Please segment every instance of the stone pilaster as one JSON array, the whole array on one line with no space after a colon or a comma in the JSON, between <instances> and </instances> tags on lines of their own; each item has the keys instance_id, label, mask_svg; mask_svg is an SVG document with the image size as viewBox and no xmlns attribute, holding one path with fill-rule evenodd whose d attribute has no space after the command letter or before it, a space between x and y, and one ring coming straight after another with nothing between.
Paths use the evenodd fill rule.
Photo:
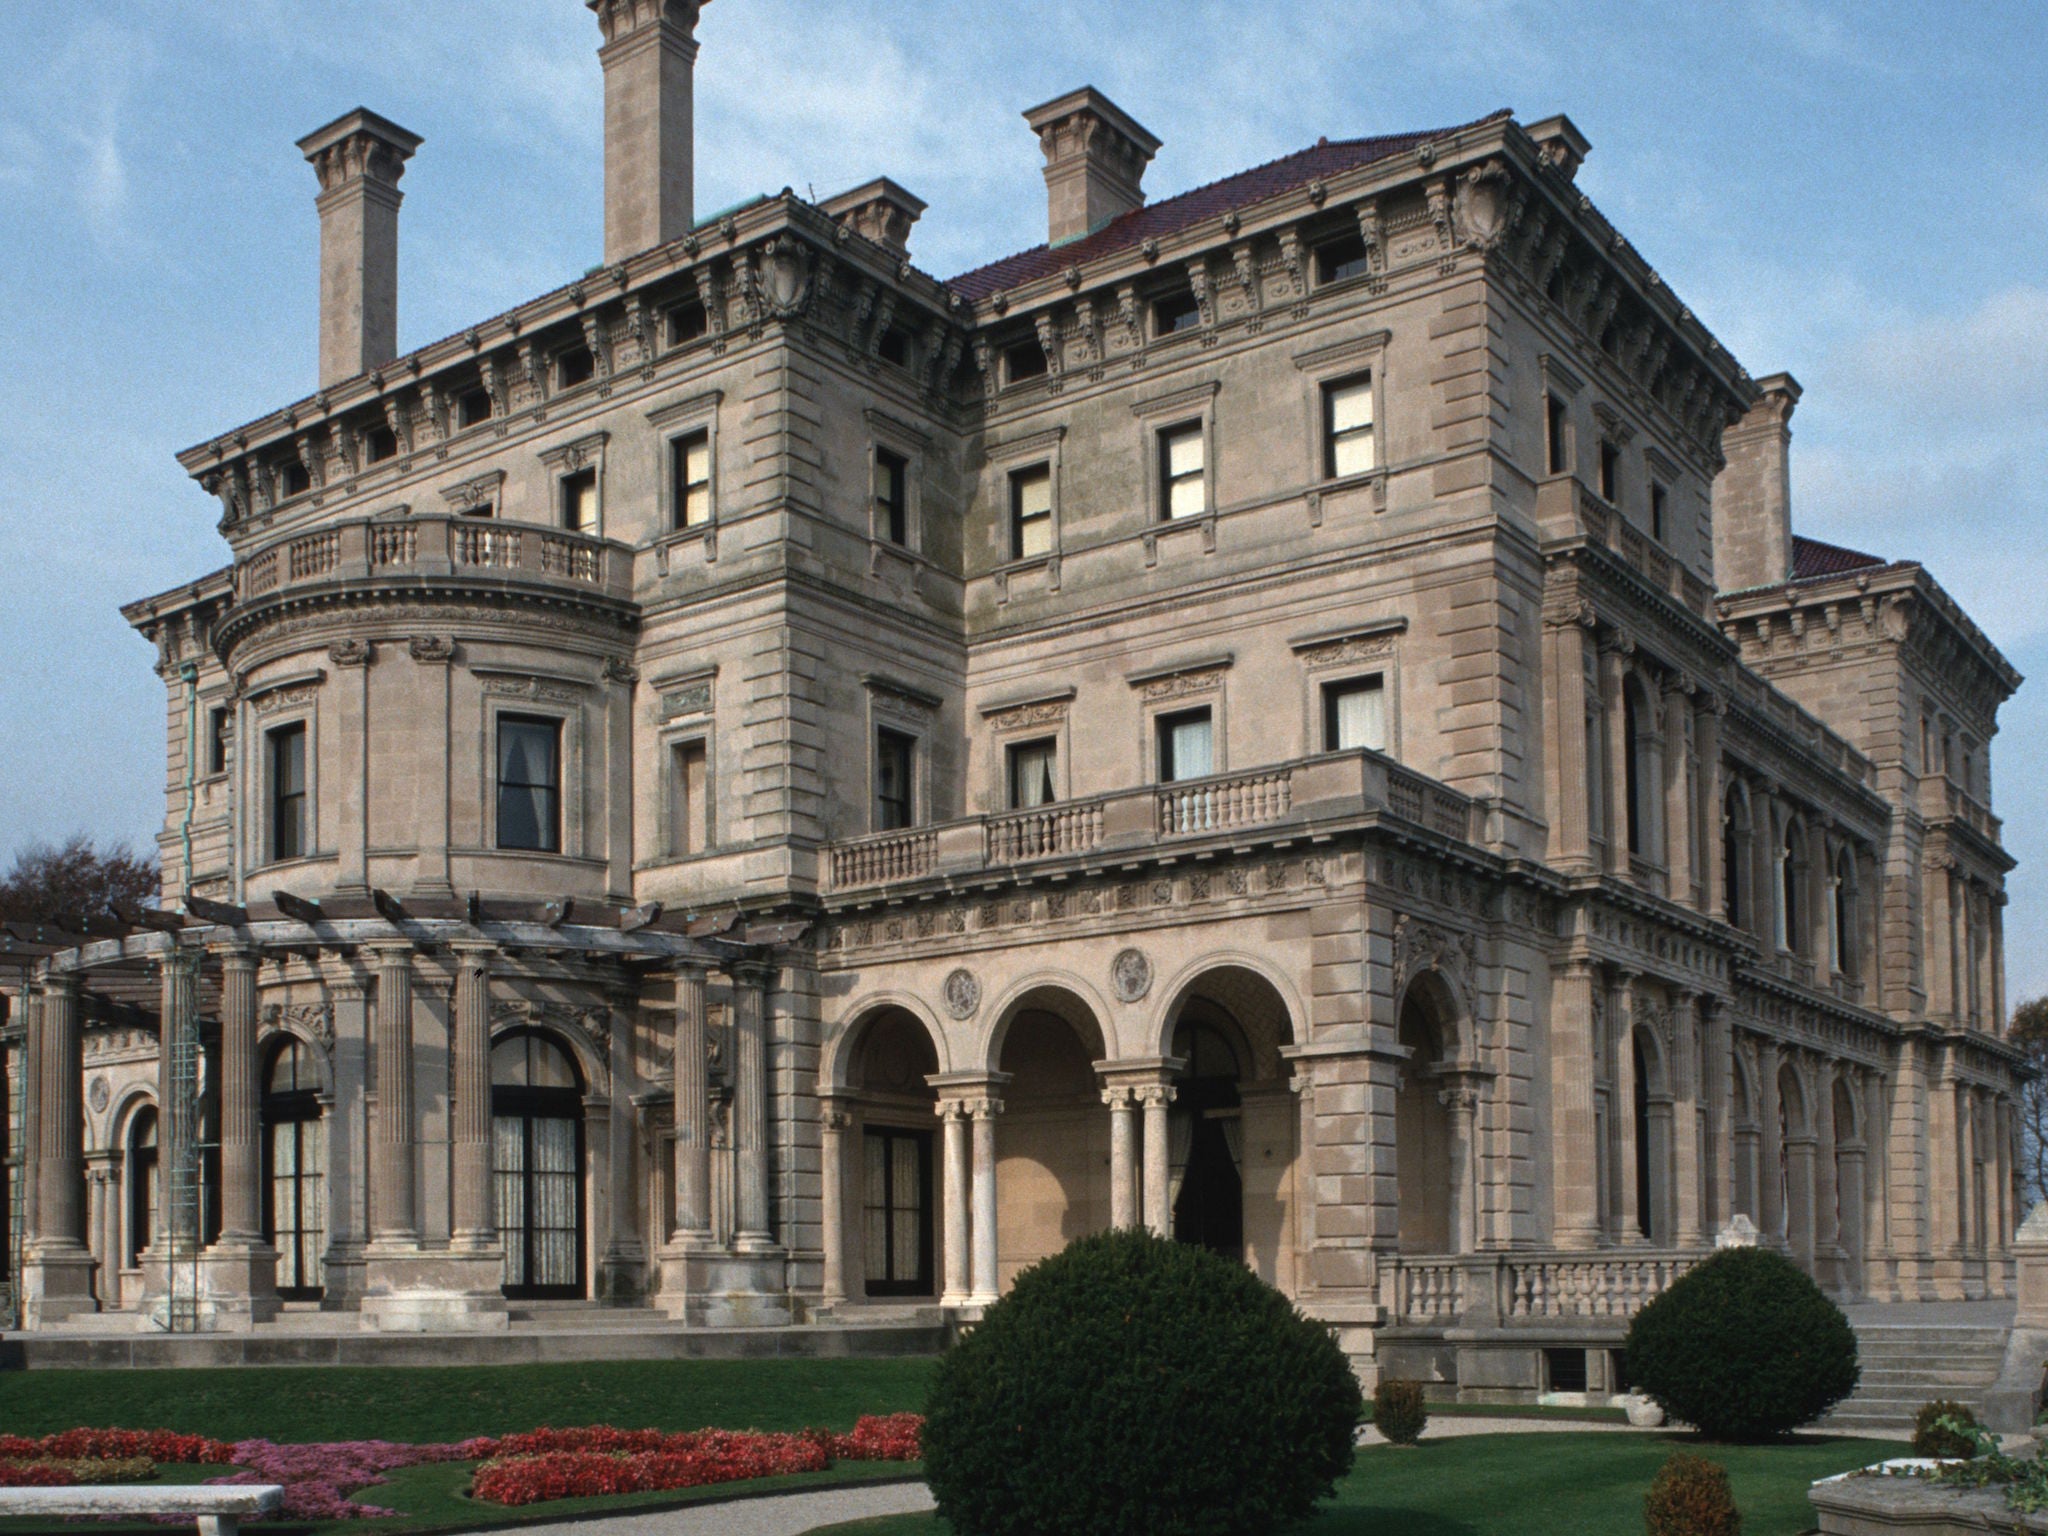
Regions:
<instances>
[{"instance_id":1,"label":"stone pilaster","mask_svg":"<svg viewBox=\"0 0 2048 1536\"><path fill-rule=\"evenodd\" d=\"M1694 1248L1702 1243L1703 1170L1701 1164L1701 1086L1698 1080L1699 1043L1698 996L1691 991L1679 991L1673 1009L1673 1059L1670 1075L1672 1092L1671 1121L1672 1164L1671 1168L1673 1224L1670 1241L1679 1248Z\"/></svg>"},{"instance_id":2,"label":"stone pilaster","mask_svg":"<svg viewBox=\"0 0 2048 1536\"><path fill-rule=\"evenodd\" d=\"M374 1063L376 1101L371 1142L370 1176L372 1246L393 1249L416 1247L419 1239L416 1202L413 1059L414 1047L412 950L409 945L380 946L372 951L378 968L375 1010Z\"/></svg>"},{"instance_id":3,"label":"stone pilaster","mask_svg":"<svg viewBox=\"0 0 2048 1536\"><path fill-rule=\"evenodd\" d=\"M851 1115L837 1103L828 1100L821 1106L820 1123L822 1256L821 1306L827 1310L844 1304L847 1299L845 1276L845 1212L846 1200L845 1139L854 1122Z\"/></svg>"},{"instance_id":4,"label":"stone pilaster","mask_svg":"<svg viewBox=\"0 0 2048 1536\"><path fill-rule=\"evenodd\" d=\"M458 945L453 948L456 968L451 1116L452 1244L459 1249L503 1255L496 1223L492 1133L489 1018L492 947L480 945Z\"/></svg>"},{"instance_id":5,"label":"stone pilaster","mask_svg":"<svg viewBox=\"0 0 2048 1536\"><path fill-rule=\"evenodd\" d=\"M708 1241L711 1232L710 1189L710 1138L706 1028L706 972L700 967L685 965L676 970L673 1057L673 1072L677 1241Z\"/></svg>"},{"instance_id":6,"label":"stone pilaster","mask_svg":"<svg viewBox=\"0 0 2048 1536\"><path fill-rule=\"evenodd\" d=\"M1594 1099L1595 1067L1594 1044L1597 975L1591 963L1581 959L1570 961L1552 983L1551 1041L1553 1242L1561 1249L1586 1250L1599 1245L1602 1213L1598 1210L1597 1134Z\"/></svg>"},{"instance_id":7,"label":"stone pilaster","mask_svg":"<svg viewBox=\"0 0 2048 1536\"><path fill-rule=\"evenodd\" d=\"M770 1214L765 1023L764 995L772 976L764 970L746 966L733 975L733 1031L734 1065L733 1114L735 1157L735 1244L742 1250L768 1250L775 1246Z\"/></svg>"},{"instance_id":8,"label":"stone pilaster","mask_svg":"<svg viewBox=\"0 0 2048 1536\"><path fill-rule=\"evenodd\" d=\"M72 975L59 973L45 978L40 1009L30 1017L37 1040L31 1054L37 1068L36 1140L34 1170L38 1223L22 1269L22 1313L25 1326L34 1328L94 1310L92 1256L84 1240L82 1035L77 984Z\"/></svg>"}]
</instances>

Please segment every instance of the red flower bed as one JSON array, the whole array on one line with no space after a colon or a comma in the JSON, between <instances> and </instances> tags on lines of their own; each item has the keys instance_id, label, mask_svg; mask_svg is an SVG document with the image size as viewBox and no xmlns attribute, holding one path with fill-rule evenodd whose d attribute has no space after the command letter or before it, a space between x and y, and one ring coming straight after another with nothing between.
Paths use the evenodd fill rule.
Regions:
<instances>
[{"instance_id":1,"label":"red flower bed","mask_svg":"<svg viewBox=\"0 0 2048 1536\"><path fill-rule=\"evenodd\" d=\"M807 1436L815 1437L834 1460L867 1461L909 1461L921 1459L921 1432L924 1418L915 1412L883 1416L863 1415L850 1433L813 1430L804 1431Z\"/></svg>"},{"instance_id":2,"label":"red flower bed","mask_svg":"<svg viewBox=\"0 0 2048 1536\"><path fill-rule=\"evenodd\" d=\"M36 1439L0 1434L0 1462L45 1458L68 1459L120 1459L145 1458L158 1463L199 1464L229 1464L235 1459L233 1446L197 1435L161 1430L144 1431L78 1428Z\"/></svg>"},{"instance_id":3,"label":"red flower bed","mask_svg":"<svg viewBox=\"0 0 2048 1536\"><path fill-rule=\"evenodd\" d=\"M832 1460L821 1445L802 1435L708 1431L662 1436L661 1448L626 1450L560 1449L498 1457L477 1469L472 1490L478 1498L504 1505L519 1505L566 1498L677 1489L787 1474L827 1470Z\"/></svg>"},{"instance_id":4,"label":"red flower bed","mask_svg":"<svg viewBox=\"0 0 2048 1536\"><path fill-rule=\"evenodd\" d=\"M69 1468L47 1461L0 1461L0 1487L73 1487L78 1481Z\"/></svg>"}]
</instances>

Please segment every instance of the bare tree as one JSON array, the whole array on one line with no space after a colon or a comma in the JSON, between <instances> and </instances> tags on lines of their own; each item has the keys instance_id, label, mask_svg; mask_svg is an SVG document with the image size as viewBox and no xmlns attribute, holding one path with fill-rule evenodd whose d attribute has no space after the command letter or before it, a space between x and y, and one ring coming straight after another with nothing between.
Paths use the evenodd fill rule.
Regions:
<instances>
[{"instance_id":1,"label":"bare tree","mask_svg":"<svg viewBox=\"0 0 2048 1536\"><path fill-rule=\"evenodd\" d=\"M0 920L35 922L62 916L105 915L111 902L140 907L155 904L160 890L160 876L156 856L140 857L126 843L99 848L88 834L78 832L59 847L43 842L21 849L0 885Z\"/></svg>"},{"instance_id":2,"label":"bare tree","mask_svg":"<svg viewBox=\"0 0 2048 1536\"><path fill-rule=\"evenodd\" d=\"M2022 1085L2019 1098L2020 1170L2027 1206L2048 1197L2048 996L2022 1003L2012 1013L2007 1040L2024 1051L2034 1074Z\"/></svg>"}]
</instances>

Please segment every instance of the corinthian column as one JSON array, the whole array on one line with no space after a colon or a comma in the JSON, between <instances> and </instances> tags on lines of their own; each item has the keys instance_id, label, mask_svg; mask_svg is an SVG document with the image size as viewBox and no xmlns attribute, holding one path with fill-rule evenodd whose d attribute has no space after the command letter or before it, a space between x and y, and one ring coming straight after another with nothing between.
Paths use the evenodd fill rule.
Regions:
<instances>
[{"instance_id":1,"label":"corinthian column","mask_svg":"<svg viewBox=\"0 0 2048 1536\"><path fill-rule=\"evenodd\" d=\"M1134 1126L1136 1116L1134 1095L1128 1087L1118 1086L1103 1090L1102 1098L1111 1111L1111 1223L1115 1230L1129 1229L1137 1224L1138 1211L1137 1166Z\"/></svg>"},{"instance_id":2,"label":"corinthian column","mask_svg":"<svg viewBox=\"0 0 2048 1536\"><path fill-rule=\"evenodd\" d=\"M82 1250L83 1174L82 1040L76 979L68 974L52 974L46 981L41 1005L40 1094L35 1174L38 1192L39 1247L47 1251Z\"/></svg>"},{"instance_id":3,"label":"corinthian column","mask_svg":"<svg viewBox=\"0 0 2048 1536\"><path fill-rule=\"evenodd\" d=\"M412 949L409 945L378 946L372 951L378 966L375 1049L376 1122L371 1145L372 1242L379 1244L416 1245L419 1237L416 1212L413 1059Z\"/></svg>"},{"instance_id":4,"label":"corinthian column","mask_svg":"<svg viewBox=\"0 0 2048 1536\"><path fill-rule=\"evenodd\" d=\"M1142 1085L1137 1091L1143 1110L1143 1224L1157 1236L1171 1236L1171 1216L1168 1138L1168 1107L1174 1096L1174 1089L1168 1083Z\"/></svg>"},{"instance_id":5,"label":"corinthian column","mask_svg":"<svg viewBox=\"0 0 2048 1536\"><path fill-rule=\"evenodd\" d=\"M735 1153L735 1245L742 1249L764 1249L774 1245L770 1224L767 1119L766 1044L764 1036L764 994L771 976L765 968L742 966L733 973L734 1098L733 1115Z\"/></svg>"},{"instance_id":6,"label":"corinthian column","mask_svg":"<svg viewBox=\"0 0 2048 1536\"><path fill-rule=\"evenodd\" d=\"M828 1100L822 1106L820 1119L821 1139L821 1190L822 1258L821 1305L830 1308L847 1300L844 1258L844 1216L845 1194L844 1138L853 1121L845 1109Z\"/></svg>"},{"instance_id":7,"label":"corinthian column","mask_svg":"<svg viewBox=\"0 0 2048 1536\"><path fill-rule=\"evenodd\" d=\"M710 1209L709 1111L705 1026L706 972L699 965L680 965L675 973L673 1088L676 1170L675 1175L677 1240L707 1241L711 1230Z\"/></svg>"},{"instance_id":8,"label":"corinthian column","mask_svg":"<svg viewBox=\"0 0 2048 1536\"><path fill-rule=\"evenodd\" d=\"M223 1245L251 1246L262 1241L260 1204L261 1160L256 984L257 956L253 950L235 948L222 951L221 1034L220 1063L221 1093L220 1127L222 1195L220 1239Z\"/></svg>"},{"instance_id":9,"label":"corinthian column","mask_svg":"<svg viewBox=\"0 0 2048 1536\"><path fill-rule=\"evenodd\" d=\"M454 1181L452 1241L457 1248L483 1250L497 1247L493 1178L489 1019L491 946L458 944L454 949L456 968L451 1118L451 1162Z\"/></svg>"},{"instance_id":10,"label":"corinthian column","mask_svg":"<svg viewBox=\"0 0 2048 1536\"><path fill-rule=\"evenodd\" d=\"M196 1154L198 1022L197 1018L200 953L195 950L171 950L160 963L161 993L158 1071L159 1139L159 1228L152 1246L168 1246L182 1257L196 1253L199 1242L199 1173ZM181 1085L176 1074L176 1060L181 1047L193 1053L192 1080Z\"/></svg>"}]
</instances>

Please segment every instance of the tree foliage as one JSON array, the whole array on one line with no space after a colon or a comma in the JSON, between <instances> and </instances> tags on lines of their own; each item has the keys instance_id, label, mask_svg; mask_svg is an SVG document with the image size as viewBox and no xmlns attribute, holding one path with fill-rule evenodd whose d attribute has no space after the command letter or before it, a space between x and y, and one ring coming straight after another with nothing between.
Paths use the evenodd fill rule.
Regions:
<instances>
[{"instance_id":1,"label":"tree foliage","mask_svg":"<svg viewBox=\"0 0 2048 1536\"><path fill-rule=\"evenodd\" d=\"M2021 1088L2019 1103L2020 1141L2020 1168L2027 1205L2048 1198L2048 996L2024 1002L2012 1011L2007 1040L2023 1050L2035 1073Z\"/></svg>"},{"instance_id":2,"label":"tree foliage","mask_svg":"<svg viewBox=\"0 0 2048 1536\"><path fill-rule=\"evenodd\" d=\"M156 856L141 857L127 843L98 846L88 834L80 832L61 844L35 843L20 850L0 885L0 921L39 922L62 916L103 916L112 902L141 907L155 902L161 886Z\"/></svg>"}]
</instances>

